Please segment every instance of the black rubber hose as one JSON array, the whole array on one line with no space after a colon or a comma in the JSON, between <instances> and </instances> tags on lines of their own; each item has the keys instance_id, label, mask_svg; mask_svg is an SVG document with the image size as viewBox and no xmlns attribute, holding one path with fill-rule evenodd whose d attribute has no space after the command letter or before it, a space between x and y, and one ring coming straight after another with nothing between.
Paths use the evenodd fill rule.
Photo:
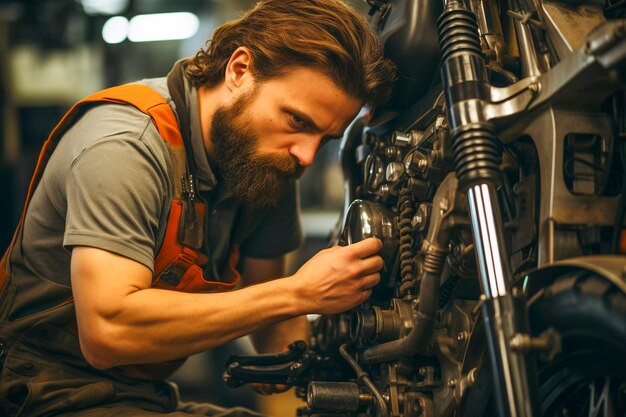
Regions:
<instances>
[{"instance_id":1,"label":"black rubber hose","mask_svg":"<svg viewBox=\"0 0 626 417\"><path fill-rule=\"evenodd\" d=\"M363 354L363 361L367 364L374 364L411 356L417 354L422 347L429 341L433 333L436 314L439 288L439 273L426 272L422 278L420 285L420 294L418 307L414 314L413 327L406 337L371 347L365 350Z\"/></svg>"},{"instance_id":2,"label":"black rubber hose","mask_svg":"<svg viewBox=\"0 0 626 417\"><path fill-rule=\"evenodd\" d=\"M339 347L339 352L344 359L354 370L357 378L370 392L374 397L376 401L378 413L378 417L389 417L389 415L385 401L367 373L360 366L354 358L353 359L347 350L348 344L344 344Z\"/></svg>"}]
</instances>

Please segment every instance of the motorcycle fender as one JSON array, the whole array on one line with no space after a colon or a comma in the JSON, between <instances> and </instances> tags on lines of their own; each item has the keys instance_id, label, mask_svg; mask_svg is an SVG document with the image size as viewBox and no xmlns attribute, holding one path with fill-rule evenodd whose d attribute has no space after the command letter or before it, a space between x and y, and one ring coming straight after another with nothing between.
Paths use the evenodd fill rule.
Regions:
<instances>
[{"instance_id":1,"label":"motorcycle fender","mask_svg":"<svg viewBox=\"0 0 626 417\"><path fill-rule=\"evenodd\" d=\"M528 274L523 281L524 291L529 299L539 290L546 287L563 274L573 270L580 269L589 271L605 278L612 284L626 294L626 256L620 255L592 255L567 259L543 266Z\"/></svg>"}]
</instances>

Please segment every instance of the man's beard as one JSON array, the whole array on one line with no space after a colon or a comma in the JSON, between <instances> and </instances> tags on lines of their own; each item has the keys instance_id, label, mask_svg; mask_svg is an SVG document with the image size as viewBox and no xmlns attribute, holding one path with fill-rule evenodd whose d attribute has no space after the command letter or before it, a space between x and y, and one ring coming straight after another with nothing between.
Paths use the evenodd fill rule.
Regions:
<instances>
[{"instance_id":1,"label":"man's beard","mask_svg":"<svg viewBox=\"0 0 626 417\"><path fill-rule=\"evenodd\" d=\"M284 196L291 182L300 177L304 169L295 156L263 155L256 153L259 133L255 131L245 113L253 99L255 90L248 94L239 98L231 107L218 109L214 114L211 127L211 139L213 143L220 176L224 181L235 197L249 209L264 209L276 206Z\"/></svg>"}]
</instances>

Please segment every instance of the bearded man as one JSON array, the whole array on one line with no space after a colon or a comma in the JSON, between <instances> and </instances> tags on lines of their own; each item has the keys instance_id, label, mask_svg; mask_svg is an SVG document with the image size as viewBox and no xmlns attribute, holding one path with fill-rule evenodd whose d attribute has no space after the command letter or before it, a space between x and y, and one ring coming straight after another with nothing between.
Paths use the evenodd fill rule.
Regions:
<instances>
[{"instance_id":1,"label":"bearded man","mask_svg":"<svg viewBox=\"0 0 626 417\"><path fill-rule=\"evenodd\" d=\"M292 341L307 338L306 313L331 314L347 310L365 301L379 279L381 243L376 238L319 252L292 276L284 277L284 256L301 242L295 182L326 141L339 138L364 104L380 104L390 92L394 72L363 18L338 0L264 0L240 19L218 28L205 51L177 63L167 77L116 87L95 94L76 104L51 134L42 151L29 192L25 211L11 246L2 260L0 312L0 414L10 416L130 416L249 415L249 411L181 403L167 378L185 358L250 333L259 352L280 352Z\"/></svg>"}]
</instances>

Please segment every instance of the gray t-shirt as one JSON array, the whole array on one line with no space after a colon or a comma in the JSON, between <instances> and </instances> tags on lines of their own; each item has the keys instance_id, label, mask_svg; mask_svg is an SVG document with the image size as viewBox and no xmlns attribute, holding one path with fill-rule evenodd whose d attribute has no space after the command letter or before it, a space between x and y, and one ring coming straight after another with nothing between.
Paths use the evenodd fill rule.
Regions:
<instances>
[{"instance_id":1,"label":"gray t-shirt","mask_svg":"<svg viewBox=\"0 0 626 417\"><path fill-rule=\"evenodd\" d=\"M90 246L116 253L139 262L152 269L165 232L171 197L170 173L172 169L167 148L149 117L130 105L103 104L89 110L67 131L50 159L40 183L34 193L26 216L21 251L14 251L11 262L18 290L12 316L20 316L49 307L39 303L37 293L46 292L44 304L54 305L66 298L70 283L70 251L73 246ZM196 90L186 85L190 117L193 154L198 168L199 189L208 200L208 234L207 239L210 261L204 276L217 279L228 258L235 227L241 208L224 184L217 181L211 170L202 144ZM297 248L302 238L299 219L296 183L279 207L257 214L261 219L253 231L245 237L240 249L242 255L257 258L274 258ZM167 91L165 78L141 81L159 92L174 106Z\"/></svg>"}]
</instances>

